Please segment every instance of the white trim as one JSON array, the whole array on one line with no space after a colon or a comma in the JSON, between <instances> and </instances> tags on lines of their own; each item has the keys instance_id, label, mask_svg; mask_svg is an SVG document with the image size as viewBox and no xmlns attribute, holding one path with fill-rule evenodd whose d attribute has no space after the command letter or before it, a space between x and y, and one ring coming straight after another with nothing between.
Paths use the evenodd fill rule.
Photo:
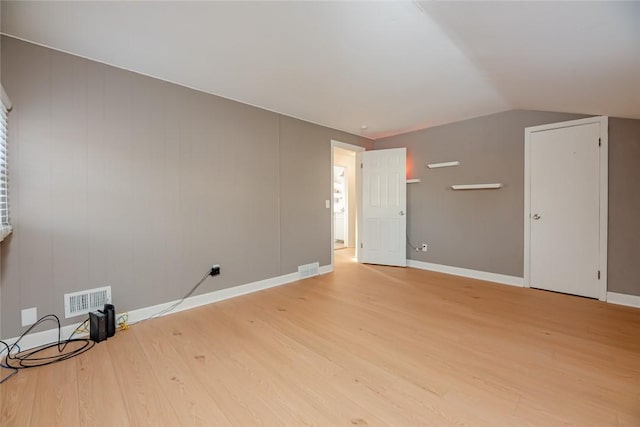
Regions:
<instances>
[{"instance_id":1,"label":"white trim","mask_svg":"<svg viewBox=\"0 0 640 427\"><path fill-rule=\"evenodd\" d=\"M608 117L603 115L600 119L600 136L601 140L600 159L600 207L599 211L600 215L600 248L599 246L600 257L599 261L602 285L600 300L605 301L607 297L608 281Z\"/></svg>"},{"instance_id":2,"label":"white trim","mask_svg":"<svg viewBox=\"0 0 640 427\"><path fill-rule=\"evenodd\" d=\"M439 272L493 282L512 286L523 287L523 278L521 277L500 274L475 270L438 264L431 263L407 259L407 266L424 270Z\"/></svg>"},{"instance_id":3,"label":"white trim","mask_svg":"<svg viewBox=\"0 0 640 427\"><path fill-rule=\"evenodd\" d=\"M168 313L161 315L172 314L194 308L243 295L286 284L301 280L299 272L296 272L276 277L211 292L187 298L178 306L173 310ZM129 323L133 323L147 319L157 313L166 309L178 301L178 300L155 305L127 312Z\"/></svg>"},{"instance_id":4,"label":"white trim","mask_svg":"<svg viewBox=\"0 0 640 427\"><path fill-rule=\"evenodd\" d=\"M407 266L414 268L466 277L519 287L526 287L524 279L520 277L480 271L431 263L407 259ZM627 306L636 308L640 308L640 296L634 295L611 292L606 292L606 302L612 304Z\"/></svg>"},{"instance_id":5,"label":"white trim","mask_svg":"<svg viewBox=\"0 0 640 427\"><path fill-rule=\"evenodd\" d=\"M366 151L365 147L360 146L352 144L346 143L341 142L336 140L331 140L332 148L337 147L337 148L341 148L350 151L355 152Z\"/></svg>"},{"instance_id":6,"label":"white trim","mask_svg":"<svg viewBox=\"0 0 640 427\"><path fill-rule=\"evenodd\" d=\"M611 292L607 292L606 300L608 303L627 306L631 307L640 308L640 296L635 295L623 294Z\"/></svg>"},{"instance_id":7,"label":"white trim","mask_svg":"<svg viewBox=\"0 0 640 427\"><path fill-rule=\"evenodd\" d=\"M366 150L365 148L360 146L346 143L332 139L331 142L330 168L331 172L330 187L330 207L331 227L330 246L331 262L330 260L331 271L333 271L334 261L334 243L335 235L333 215L334 206L333 205L334 181L333 167L334 165L334 148L339 148L354 152L356 153L355 165L356 169L355 173L356 179L356 235L354 240L356 248L354 253L357 261L359 254L359 246L358 242L361 230L360 229L361 219L360 221L361 203L361 198L359 197L361 193L361 169L357 167L360 162L359 152L360 153ZM354 195L350 195L349 197L354 197Z\"/></svg>"},{"instance_id":8,"label":"white trim","mask_svg":"<svg viewBox=\"0 0 640 427\"><path fill-rule=\"evenodd\" d=\"M3 226L0 226L0 242L4 241L5 238L12 233L13 230L11 225L7 225Z\"/></svg>"},{"instance_id":9,"label":"white trim","mask_svg":"<svg viewBox=\"0 0 640 427\"><path fill-rule=\"evenodd\" d=\"M3 86L0 83L0 100L8 111L11 111L12 107L12 103L10 99Z\"/></svg>"},{"instance_id":10,"label":"white trim","mask_svg":"<svg viewBox=\"0 0 640 427\"><path fill-rule=\"evenodd\" d=\"M324 265L326 266L321 266L319 269L319 275L321 275L333 272L334 270L334 266L332 265Z\"/></svg>"},{"instance_id":11,"label":"white trim","mask_svg":"<svg viewBox=\"0 0 640 427\"><path fill-rule=\"evenodd\" d=\"M530 198L531 184L530 179L531 167L530 150L532 133L555 129L578 126L595 123L600 124L600 138L601 142L599 170L600 174L599 242L599 268L601 276L600 282L601 286L599 300L607 301L607 255L608 249L607 245L608 227L608 116L599 116L581 119L530 127L525 128L525 150L524 185L524 287L530 287L530 217L531 213Z\"/></svg>"},{"instance_id":12,"label":"white trim","mask_svg":"<svg viewBox=\"0 0 640 427\"><path fill-rule=\"evenodd\" d=\"M524 217L523 226L524 236L523 245L524 243L523 258L523 287L530 287L530 239L531 227L530 214L531 208L530 204L531 180L531 161L530 144L531 134L525 127L524 156L524 209L523 213Z\"/></svg>"},{"instance_id":13,"label":"white trim","mask_svg":"<svg viewBox=\"0 0 640 427\"><path fill-rule=\"evenodd\" d=\"M363 186L362 179L363 181L362 173L363 171L362 166L364 150L356 152L356 234L354 244L355 242L355 261L360 263L360 252L362 247L363 225L362 211L363 201ZM357 166L361 164L361 168Z\"/></svg>"},{"instance_id":14,"label":"white trim","mask_svg":"<svg viewBox=\"0 0 640 427\"><path fill-rule=\"evenodd\" d=\"M190 297L185 300L173 310L160 316L161 317L220 301L302 280L298 272L288 274L233 287ZM45 344L57 341L58 337L58 329L56 328L26 335L20 342L20 349L24 350ZM180 300L168 302L129 311L128 316L128 322L133 323L145 320L159 312L166 309ZM76 329L80 326L82 322L62 327L62 339L67 338ZM325 274L333 271L333 266L326 265L319 268L319 274ZM9 345L15 343L19 337L3 340ZM88 334L76 334L80 337Z\"/></svg>"}]
</instances>

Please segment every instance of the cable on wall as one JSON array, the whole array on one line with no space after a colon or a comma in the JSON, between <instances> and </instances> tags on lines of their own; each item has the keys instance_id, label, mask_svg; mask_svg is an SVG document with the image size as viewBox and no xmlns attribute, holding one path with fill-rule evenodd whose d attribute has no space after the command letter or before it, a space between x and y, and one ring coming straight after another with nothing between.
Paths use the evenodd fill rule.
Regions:
<instances>
[{"instance_id":1,"label":"cable on wall","mask_svg":"<svg viewBox=\"0 0 640 427\"><path fill-rule=\"evenodd\" d=\"M420 251L420 249L414 245L413 244L410 239L408 232L406 234L406 241L409 246L415 251Z\"/></svg>"},{"instance_id":2,"label":"cable on wall","mask_svg":"<svg viewBox=\"0 0 640 427\"><path fill-rule=\"evenodd\" d=\"M212 273L209 269L202 277L187 294L186 294L179 300L170 306L150 316L147 320L155 318L161 316L170 312L182 303L186 298L190 297L207 278Z\"/></svg>"},{"instance_id":3,"label":"cable on wall","mask_svg":"<svg viewBox=\"0 0 640 427\"><path fill-rule=\"evenodd\" d=\"M148 320L156 318L166 314L172 311L181 304L196 291L209 276L215 276L220 274L220 265L216 264L207 271L195 285L194 285L190 291L185 294L182 298L166 308L161 310L145 319L140 320L136 322L130 323L128 321L128 314L122 322L120 322L120 317L118 320L121 329L128 329L128 327L145 320Z\"/></svg>"},{"instance_id":4,"label":"cable on wall","mask_svg":"<svg viewBox=\"0 0 640 427\"><path fill-rule=\"evenodd\" d=\"M412 249L416 251L421 251L415 246L414 246L410 240L408 233L407 232L406 238L407 236L407 243Z\"/></svg>"}]
</instances>

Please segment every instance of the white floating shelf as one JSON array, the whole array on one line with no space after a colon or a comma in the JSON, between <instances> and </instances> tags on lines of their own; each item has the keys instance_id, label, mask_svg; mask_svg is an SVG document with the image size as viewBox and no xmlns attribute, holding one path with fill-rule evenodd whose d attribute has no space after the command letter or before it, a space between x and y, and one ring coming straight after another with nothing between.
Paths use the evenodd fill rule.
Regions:
<instances>
[{"instance_id":1,"label":"white floating shelf","mask_svg":"<svg viewBox=\"0 0 640 427\"><path fill-rule=\"evenodd\" d=\"M431 169L436 168L451 167L460 165L460 161L449 161L451 162L447 162L437 163L427 164L427 167Z\"/></svg>"},{"instance_id":2,"label":"white floating shelf","mask_svg":"<svg viewBox=\"0 0 640 427\"><path fill-rule=\"evenodd\" d=\"M418 183L422 181L419 179L407 179L406 182L407 184L414 183Z\"/></svg>"},{"instance_id":3,"label":"white floating shelf","mask_svg":"<svg viewBox=\"0 0 640 427\"><path fill-rule=\"evenodd\" d=\"M466 190L489 189L498 189L503 187L503 183L490 183L488 184L473 184L457 185L453 185L451 186L453 190Z\"/></svg>"}]
</instances>

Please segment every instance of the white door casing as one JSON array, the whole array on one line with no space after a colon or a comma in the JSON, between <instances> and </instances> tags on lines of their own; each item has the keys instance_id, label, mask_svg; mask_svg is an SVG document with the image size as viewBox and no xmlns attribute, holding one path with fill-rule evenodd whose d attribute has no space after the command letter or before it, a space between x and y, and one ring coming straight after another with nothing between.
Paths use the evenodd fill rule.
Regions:
<instances>
[{"instance_id":1,"label":"white door casing","mask_svg":"<svg viewBox=\"0 0 640 427\"><path fill-rule=\"evenodd\" d=\"M367 151L362 153L362 232L360 242L360 262L396 266L406 266L406 148Z\"/></svg>"},{"instance_id":2,"label":"white door casing","mask_svg":"<svg viewBox=\"0 0 640 427\"><path fill-rule=\"evenodd\" d=\"M525 133L525 219L524 282L527 286L606 300L607 218L607 153L608 145L606 116L526 128Z\"/></svg>"}]
</instances>

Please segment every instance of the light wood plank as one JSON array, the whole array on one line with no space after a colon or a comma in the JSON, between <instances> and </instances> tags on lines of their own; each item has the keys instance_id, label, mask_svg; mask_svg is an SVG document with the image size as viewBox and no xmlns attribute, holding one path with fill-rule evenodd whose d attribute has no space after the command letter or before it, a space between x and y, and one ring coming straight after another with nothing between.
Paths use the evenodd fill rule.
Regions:
<instances>
[{"instance_id":1,"label":"light wood plank","mask_svg":"<svg viewBox=\"0 0 640 427\"><path fill-rule=\"evenodd\" d=\"M38 374L35 369L27 369L22 371L0 386L0 426L4 427L21 426L28 426L31 420L33 404L37 396ZM2 374L6 375L9 371L3 369Z\"/></svg>"},{"instance_id":2,"label":"light wood plank","mask_svg":"<svg viewBox=\"0 0 640 427\"><path fill-rule=\"evenodd\" d=\"M108 347L110 343L104 341L97 344L90 350L74 358L77 363L78 370L77 374L78 386L78 404L80 416L80 425L115 425L124 427L131 425L124 400L128 398L128 391L120 388L115 378L115 371ZM38 388L38 394L52 392L58 385L50 383L46 388L41 389L42 384ZM69 361L61 362L59 366Z\"/></svg>"},{"instance_id":3,"label":"light wood plank","mask_svg":"<svg viewBox=\"0 0 640 427\"><path fill-rule=\"evenodd\" d=\"M234 425L315 424L297 416L286 403L286 399L273 399L277 395L284 395L276 375L272 372L261 371L260 366L244 352L243 348L229 339L230 331L219 327L207 314L183 319L173 322L171 326L174 344L177 350L183 352L184 357L197 360L200 371L204 374L200 377L203 385L211 394L215 394L221 408ZM211 340L211 331L215 331L215 339ZM185 334L179 331L190 331Z\"/></svg>"},{"instance_id":4,"label":"light wood plank","mask_svg":"<svg viewBox=\"0 0 640 427\"><path fill-rule=\"evenodd\" d=\"M135 332L148 361L156 376L165 395L171 403L182 426L232 425L219 408L218 404L197 379L199 372L193 370L194 360L185 361L175 349L166 335L162 324L166 322L168 318L143 322L135 326Z\"/></svg>"},{"instance_id":5,"label":"light wood plank","mask_svg":"<svg viewBox=\"0 0 640 427\"><path fill-rule=\"evenodd\" d=\"M171 401L164 394L160 384L146 358L144 353L137 340L135 334L125 331L107 341L110 356L116 369L116 379L125 397L124 401L132 426L138 427L147 426L154 427L163 425L170 426L180 425Z\"/></svg>"},{"instance_id":6,"label":"light wood plank","mask_svg":"<svg viewBox=\"0 0 640 427\"><path fill-rule=\"evenodd\" d=\"M230 331L230 347L246 352L257 368L270 373L269 377L278 380L282 388L283 400L292 407L297 414L303 417L304 424L319 425L334 425L341 424L350 419L361 419L362 414L369 412L354 403L349 396L329 384L326 379L339 367L335 366L327 367L315 354L309 354L309 350L288 339L257 318L249 320L236 311L232 316L225 315L222 311L216 310L216 330ZM301 406L298 399L303 398L311 408ZM331 412L326 411L326 407L333 407ZM322 423L322 417L329 420ZM266 399L273 401L272 395ZM331 403L340 402L339 406ZM314 420L314 415L321 418Z\"/></svg>"},{"instance_id":7,"label":"light wood plank","mask_svg":"<svg viewBox=\"0 0 640 427\"><path fill-rule=\"evenodd\" d=\"M31 369L38 374L38 385L49 388L51 384L55 385L55 389L50 389L50 393L38 393L36 399L34 395L31 426L58 426L63 427L80 424L78 401L78 383L77 374L78 370L76 360L72 359L57 364Z\"/></svg>"}]
</instances>

